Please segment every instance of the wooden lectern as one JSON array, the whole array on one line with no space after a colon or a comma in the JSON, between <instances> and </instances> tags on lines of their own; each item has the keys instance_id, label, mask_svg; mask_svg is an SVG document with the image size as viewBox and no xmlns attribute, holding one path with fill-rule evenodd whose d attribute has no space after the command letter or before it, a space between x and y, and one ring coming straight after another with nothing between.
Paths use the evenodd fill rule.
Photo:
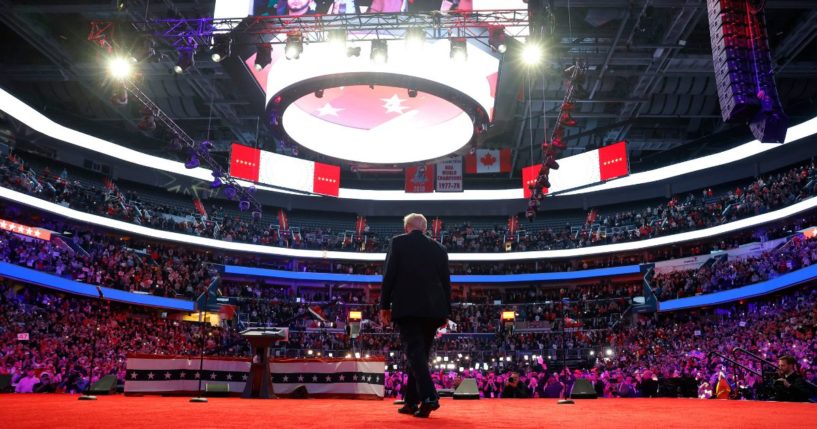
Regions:
<instances>
[{"instance_id":1,"label":"wooden lectern","mask_svg":"<svg viewBox=\"0 0 817 429\"><path fill-rule=\"evenodd\" d=\"M288 328L251 328L241 332L241 335L247 339L250 343L253 351L250 373L241 397L245 398L276 399L270 374L269 357L269 349L272 344L276 342L288 340Z\"/></svg>"}]
</instances>

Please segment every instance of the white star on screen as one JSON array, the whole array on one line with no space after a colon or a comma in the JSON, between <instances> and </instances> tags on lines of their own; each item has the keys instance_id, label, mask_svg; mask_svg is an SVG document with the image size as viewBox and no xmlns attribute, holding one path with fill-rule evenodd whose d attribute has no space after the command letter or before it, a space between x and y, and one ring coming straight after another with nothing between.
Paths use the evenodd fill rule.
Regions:
<instances>
[{"instance_id":1,"label":"white star on screen","mask_svg":"<svg viewBox=\"0 0 817 429\"><path fill-rule=\"evenodd\" d=\"M385 102L383 106L386 109L386 113L393 113L404 114L403 110L410 108L407 106L402 106L402 102L406 100L400 99L395 93L391 98L385 99L380 99Z\"/></svg>"},{"instance_id":2,"label":"white star on screen","mask_svg":"<svg viewBox=\"0 0 817 429\"><path fill-rule=\"evenodd\" d=\"M330 103L326 103L323 107L321 107L318 111L319 116L328 116L326 115L338 117L338 112L345 110L342 108L337 108L333 107Z\"/></svg>"}]
</instances>

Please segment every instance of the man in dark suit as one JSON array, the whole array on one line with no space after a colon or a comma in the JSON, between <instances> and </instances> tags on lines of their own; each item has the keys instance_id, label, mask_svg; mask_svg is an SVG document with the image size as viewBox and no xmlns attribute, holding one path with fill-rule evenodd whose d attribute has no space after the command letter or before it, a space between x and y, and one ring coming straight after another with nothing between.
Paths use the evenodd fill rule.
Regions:
<instances>
[{"instance_id":1,"label":"man in dark suit","mask_svg":"<svg viewBox=\"0 0 817 429\"><path fill-rule=\"evenodd\" d=\"M776 393L775 400L779 401L798 402L807 402L811 396L810 387L805 380L796 370L796 358L787 355L779 358L778 363L779 367L778 372L780 378L775 380L774 385Z\"/></svg>"},{"instance_id":2,"label":"man in dark suit","mask_svg":"<svg viewBox=\"0 0 817 429\"><path fill-rule=\"evenodd\" d=\"M445 325L450 311L450 299L451 291L447 251L442 245L426 236L427 220L423 215L412 213L403 218L406 233L393 238L386 260L380 304L381 308L380 316L384 324L389 324L393 319L398 328L408 363L408 378L406 387L405 406L397 411L406 414L412 414L417 417L428 417L430 412L439 408L438 396L429 372L428 361L433 341L438 327Z\"/></svg>"}]
</instances>

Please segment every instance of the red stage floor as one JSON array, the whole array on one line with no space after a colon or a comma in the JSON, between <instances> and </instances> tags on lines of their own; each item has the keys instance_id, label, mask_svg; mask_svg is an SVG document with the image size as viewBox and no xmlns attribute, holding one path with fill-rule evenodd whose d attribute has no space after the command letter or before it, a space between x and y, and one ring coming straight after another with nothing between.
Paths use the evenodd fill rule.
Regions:
<instances>
[{"instance_id":1,"label":"red stage floor","mask_svg":"<svg viewBox=\"0 0 817 429\"><path fill-rule=\"evenodd\" d=\"M189 398L171 397L146 397L100 396L98 401L78 401L76 396L0 394L0 420L3 428L63 428L72 427L113 429L120 428L213 428L217 427L246 428L360 428L371 429L407 427L516 429L549 427L560 428L719 428L766 428L785 429L817 427L817 404L803 404L685 399L605 399L577 401L575 405L559 405L549 399L456 401L444 398L441 408L426 420L398 414L390 401L320 400L243 400L236 398L212 398L206 404L188 403Z\"/></svg>"}]
</instances>

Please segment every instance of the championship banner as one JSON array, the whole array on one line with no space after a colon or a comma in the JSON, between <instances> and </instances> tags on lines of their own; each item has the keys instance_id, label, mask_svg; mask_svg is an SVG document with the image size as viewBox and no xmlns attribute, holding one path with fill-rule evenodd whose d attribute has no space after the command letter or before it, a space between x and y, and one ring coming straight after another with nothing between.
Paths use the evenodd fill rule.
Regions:
<instances>
[{"instance_id":1,"label":"championship banner","mask_svg":"<svg viewBox=\"0 0 817 429\"><path fill-rule=\"evenodd\" d=\"M418 166L408 167L405 170L405 192L410 193L430 193L434 191L434 182L435 176L434 172L435 168L434 164L427 164Z\"/></svg>"},{"instance_id":2,"label":"championship banner","mask_svg":"<svg viewBox=\"0 0 817 429\"><path fill-rule=\"evenodd\" d=\"M208 384L227 385L231 394L239 394L243 392L250 368L250 358L220 357L205 357L201 372L199 358L190 356L131 354L127 357L125 380L125 394L189 394L197 391L201 378L203 391ZM375 399L384 397L385 362L383 357L364 359L318 358L302 359L271 359L270 368L275 394L290 395L298 386L305 386L310 396Z\"/></svg>"},{"instance_id":3,"label":"championship banner","mask_svg":"<svg viewBox=\"0 0 817 429\"><path fill-rule=\"evenodd\" d=\"M462 158L458 156L436 163L436 192L463 192Z\"/></svg>"}]
</instances>

